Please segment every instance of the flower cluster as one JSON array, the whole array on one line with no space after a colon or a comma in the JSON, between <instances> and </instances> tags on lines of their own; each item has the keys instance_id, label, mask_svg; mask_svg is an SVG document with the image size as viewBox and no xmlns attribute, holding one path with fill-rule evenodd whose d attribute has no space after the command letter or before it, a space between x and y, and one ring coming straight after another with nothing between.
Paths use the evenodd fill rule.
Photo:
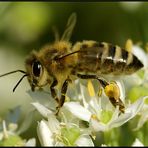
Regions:
<instances>
[{"instance_id":1,"label":"flower cluster","mask_svg":"<svg viewBox=\"0 0 148 148\"><path fill-rule=\"evenodd\" d=\"M28 122L23 122L23 124L19 127L18 128L18 123L13 121L10 121L10 119L14 119L18 118L16 117L19 111L17 106L14 110L13 108L13 112L16 112L14 113L10 113L8 114L9 118L6 118L9 120L1 120L0 125L0 146L35 146L36 144L36 139L34 138L29 139L29 140L24 139L19 135L23 132L30 126L26 124Z\"/></svg>"}]
</instances>

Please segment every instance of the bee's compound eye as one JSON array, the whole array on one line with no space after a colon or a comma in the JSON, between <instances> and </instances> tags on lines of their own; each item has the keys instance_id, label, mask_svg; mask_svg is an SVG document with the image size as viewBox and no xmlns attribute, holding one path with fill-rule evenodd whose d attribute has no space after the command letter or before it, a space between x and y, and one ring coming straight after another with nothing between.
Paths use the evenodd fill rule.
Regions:
<instances>
[{"instance_id":1,"label":"bee's compound eye","mask_svg":"<svg viewBox=\"0 0 148 148\"><path fill-rule=\"evenodd\" d=\"M32 66L33 75L36 77L39 77L41 73L42 69L42 66L40 62L39 61L35 61Z\"/></svg>"}]
</instances>

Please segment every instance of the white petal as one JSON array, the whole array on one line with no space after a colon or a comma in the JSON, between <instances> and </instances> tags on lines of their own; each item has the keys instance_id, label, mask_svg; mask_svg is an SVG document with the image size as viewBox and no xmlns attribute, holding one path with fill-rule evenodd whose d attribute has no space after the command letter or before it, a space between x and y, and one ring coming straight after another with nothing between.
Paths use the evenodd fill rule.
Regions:
<instances>
[{"instance_id":1,"label":"white petal","mask_svg":"<svg viewBox=\"0 0 148 148\"><path fill-rule=\"evenodd\" d=\"M43 90L42 91L38 90L37 90L33 92L33 91L29 89L29 90L26 91L31 97L34 101L45 101L43 100L49 101L49 99L50 95Z\"/></svg>"},{"instance_id":2,"label":"white petal","mask_svg":"<svg viewBox=\"0 0 148 148\"><path fill-rule=\"evenodd\" d=\"M138 122L137 127L133 130L137 130L140 129L143 125L148 119L148 110L147 110L143 111L143 112Z\"/></svg>"},{"instance_id":3,"label":"white petal","mask_svg":"<svg viewBox=\"0 0 148 148\"><path fill-rule=\"evenodd\" d=\"M88 105L89 102L89 99L90 97L86 88L86 86L85 86L80 83L80 89L81 93L80 91L82 98L83 104L85 108L88 108L89 103Z\"/></svg>"},{"instance_id":4,"label":"white petal","mask_svg":"<svg viewBox=\"0 0 148 148\"><path fill-rule=\"evenodd\" d=\"M134 116L140 111L144 104L145 99L147 99L148 97L148 96L144 96L146 97L142 97L139 99L134 103L128 107L125 111L125 113L132 113L132 117L131 118Z\"/></svg>"},{"instance_id":5,"label":"white petal","mask_svg":"<svg viewBox=\"0 0 148 148\"><path fill-rule=\"evenodd\" d=\"M128 75L122 78L124 81L124 83L126 87L125 86L125 91L128 91L130 89L134 86L142 84L143 80L136 74L138 73L135 73L131 75Z\"/></svg>"},{"instance_id":6,"label":"white petal","mask_svg":"<svg viewBox=\"0 0 148 148\"><path fill-rule=\"evenodd\" d=\"M117 119L119 114L119 106L116 107L111 119L108 124L109 124Z\"/></svg>"},{"instance_id":7,"label":"white petal","mask_svg":"<svg viewBox=\"0 0 148 148\"><path fill-rule=\"evenodd\" d=\"M116 82L119 88L120 92L120 98L123 102L124 104L125 100L125 89L123 81L119 80L121 81L117 80Z\"/></svg>"},{"instance_id":8,"label":"white petal","mask_svg":"<svg viewBox=\"0 0 148 148\"><path fill-rule=\"evenodd\" d=\"M47 92L43 90L35 90L34 92L30 90L27 91L27 92L31 97L33 100L33 102L38 102L43 105L46 106L47 106L51 109L54 110L56 106L56 102L55 99L52 98L50 92Z\"/></svg>"},{"instance_id":9,"label":"white petal","mask_svg":"<svg viewBox=\"0 0 148 148\"><path fill-rule=\"evenodd\" d=\"M36 139L34 138L32 138L28 140L25 144L26 147L31 146L31 147L35 147L36 145Z\"/></svg>"},{"instance_id":10,"label":"white petal","mask_svg":"<svg viewBox=\"0 0 148 148\"><path fill-rule=\"evenodd\" d=\"M71 112L72 114L80 119L85 121L89 121L91 117L91 113L89 111L79 104L79 102L67 102L64 104L64 108Z\"/></svg>"},{"instance_id":11,"label":"white petal","mask_svg":"<svg viewBox=\"0 0 148 148\"><path fill-rule=\"evenodd\" d=\"M98 98L98 101L97 98L93 97L92 97L89 103L89 105L87 109L92 113L95 114L99 114L101 111L103 107L102 107L103 105L101 104L103 103L101 102L105 103L105 100L106 98ZM108 99L109 98L107 98L107 99ZM102 100L103 100L104 101L102 101Z\"/></svg>"},{"instance_id":12,"label":"white petal","mask_svg":"<svg viewBox=\"0 0 148 148\"><path fill-rule=\"evenodd\" d=\"M90 127L91 127L93 131L97 132L100 131L104 131L108 130L108 125L98 121L92 118L91 117L90 123Z\"/></svg>"},{"instance_id":13,"label":"white petal","mask_svg":"<svg viewBox=\"0 0 148 148\"><path fill-rule=\"evenodd\" d=\"M54 139L52 137L52 133L48 127L44 120L43 120L39 123L38 124L37 128L37 132L41 145L44 146L53 146L53 143Z\"/></svg>"},{"instance_id":14,"label":"white petal","mask_svg":"<svg viewBox=\"0 0 148 148\"><path fill-rule=\"evenodd\" d=\"M131 116L131 114L130 113L122 114L119 116L119 107L116 107L116 108L113 114L111 119L108 123L109 129L116 127L118 127L125 123Z\"/></svg>"},{"instance_id":15,"label":"white petal","mask_svg":"<svg viewBox=\"0 0 148 148\"><path fill-rule=\"evenodd\" d=\"M131 119L132 115L131 113L126 113L121 115L117 118L118 119L111 121L113 122L110 122L108 126L109 126L110 130L112 128L118 127L122 125L127 122L127 121Z\"/></svg>"},{"instance_id":16,"label":"white petal","mask_svg":"<svg viewBox=\"0 0 148 148\"><path fill-rule=\"evenodd\" d=\"M57 133L60 129L60 123L56 118L54 114L50 114L50 116L48 118L48 126L52 132L53 133Z\"/></svg>"},{"instance_id":17,"label":"white petal","mask_svg":"<svg viewBox=\"0 0 148 148\"><path fill-rule=\"evenodd\" d=\"M132 143L132 147L134 147L145 146L139 141L140 140L136 138L133 144Z\"/></svg>"},{"instance_id":18,"label":"white petal","mask_svg":"<svg viewBox=\"0 0 148 148\"><path fill-rule=\"evenodd\" d=\"M98 96L90 96L87 88L85 85L80 84L80 88L81 92L82 100L84 108L88 109L90 112L94 113L98 112L99 109L101 109L101 98L100 100Z\"/></svg>"},{"instance_id":19,"label":"white petal","mask_svg":"<svg viewBox=\"0 0 148 148\"><path fill-rule=\"evenodd\" d=\"M125 113L120 115L117 119L112 120L109 124L110 124L109 127L110 128L117 127L122 125L128 121L132 118L137 115L137 114L140 110L144 104L144 102L147 97L143 97L139 99L129 107L125 110Z\"/></svg>"},{"instance_id":20,"label":"white petal","mask_svg":"<svg viewBox=\"0 0 148 148\"><path fill-rule=\"evenodd\" d=\"M94 146L94 144L92 140L89 135L82 135L76 140L75 144L78 146Z\"/></svg>"},{"instance_id":21,"label":"white petal","mask_svg":"<svg viewBox=\"0 0 148 148\"><path fill-rule=\"evenodd\" d=\"M49 114L52 114L52 111L51 111L41 104L37 102L33 103L31 103L39 112L40 114L46 118L48 118Z\"/></svg>"}]
</instances>

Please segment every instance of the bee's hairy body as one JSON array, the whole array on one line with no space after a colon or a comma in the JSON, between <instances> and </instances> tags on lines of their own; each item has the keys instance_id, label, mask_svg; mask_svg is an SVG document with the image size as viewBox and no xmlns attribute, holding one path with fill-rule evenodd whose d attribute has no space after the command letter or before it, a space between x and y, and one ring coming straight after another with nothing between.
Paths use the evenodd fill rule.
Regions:
<instances>
[{"instance_id":1,"label":"bee's hairy body","mask_svg":"<svg viewBox=\"0 0 148 148\"><path fill-rule=\"evenodd\" d=\"M70 43L71 42L60 41L58 42L53 44L42 48L38 53L34 54L35 58L43 65L44 65L46 70L46 74L43 76L48 79L48 75L52 76L52 77L56 78L59 84L63 82L67 77L71 77L71 75L76 75L77 73L90 74L99 74L97 75L111 74L116 75L131 74L135 72L140 69L143 65L136 56L129 52L124 49L120 48L119 46L115 46L109 43L92 41L84 41L76 43L73 47ZM62 59L56 60L55 59L68 54L71 53L76 52L74 51L79 51L74 54L72 54ZM44 79L39 83L43 83ZM28 60L27 58L26 62L27 64ZM49 80L46 81L53 81L49 79Z\"/></svg>"},{"instance_id":2,"label":"bee's hairy body","mask_svg":"<svg viewBox=\"0 0 148 148\"><path fill-rule=\"evenodd\" d=\"M124 74L131 74L135 72L140 69L143 65L136 56L122 48L116 45L113 45L109 43L104 42L88 41L83 41L82 43L78 43L73 47L76 48L78 47L80 51L78 54L78 61L76 67L76 71L88 73L103 74L123 75Z\"/></svg>"}]
</instances>

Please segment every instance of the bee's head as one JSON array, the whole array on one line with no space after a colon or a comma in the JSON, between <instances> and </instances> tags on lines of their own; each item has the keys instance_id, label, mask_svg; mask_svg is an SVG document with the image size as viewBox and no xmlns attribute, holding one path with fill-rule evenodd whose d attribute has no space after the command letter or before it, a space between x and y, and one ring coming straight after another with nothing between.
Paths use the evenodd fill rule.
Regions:
<instances>
[{"instance_id":1,"label":"bee's head","mask_svg":"<svg viewBox=\"0 0 148 148\"><path fill-rule=\"evenodd\" d=\"M49 81L47 71L45 67L44 67L42 62L35 51L34 50L26 60L26 69L28 76L28 80L30 84L32 91L36 90L34 89L36 88L40 88L44 86L48 83L49 83Z\"/></svg>"}]
</instances>

